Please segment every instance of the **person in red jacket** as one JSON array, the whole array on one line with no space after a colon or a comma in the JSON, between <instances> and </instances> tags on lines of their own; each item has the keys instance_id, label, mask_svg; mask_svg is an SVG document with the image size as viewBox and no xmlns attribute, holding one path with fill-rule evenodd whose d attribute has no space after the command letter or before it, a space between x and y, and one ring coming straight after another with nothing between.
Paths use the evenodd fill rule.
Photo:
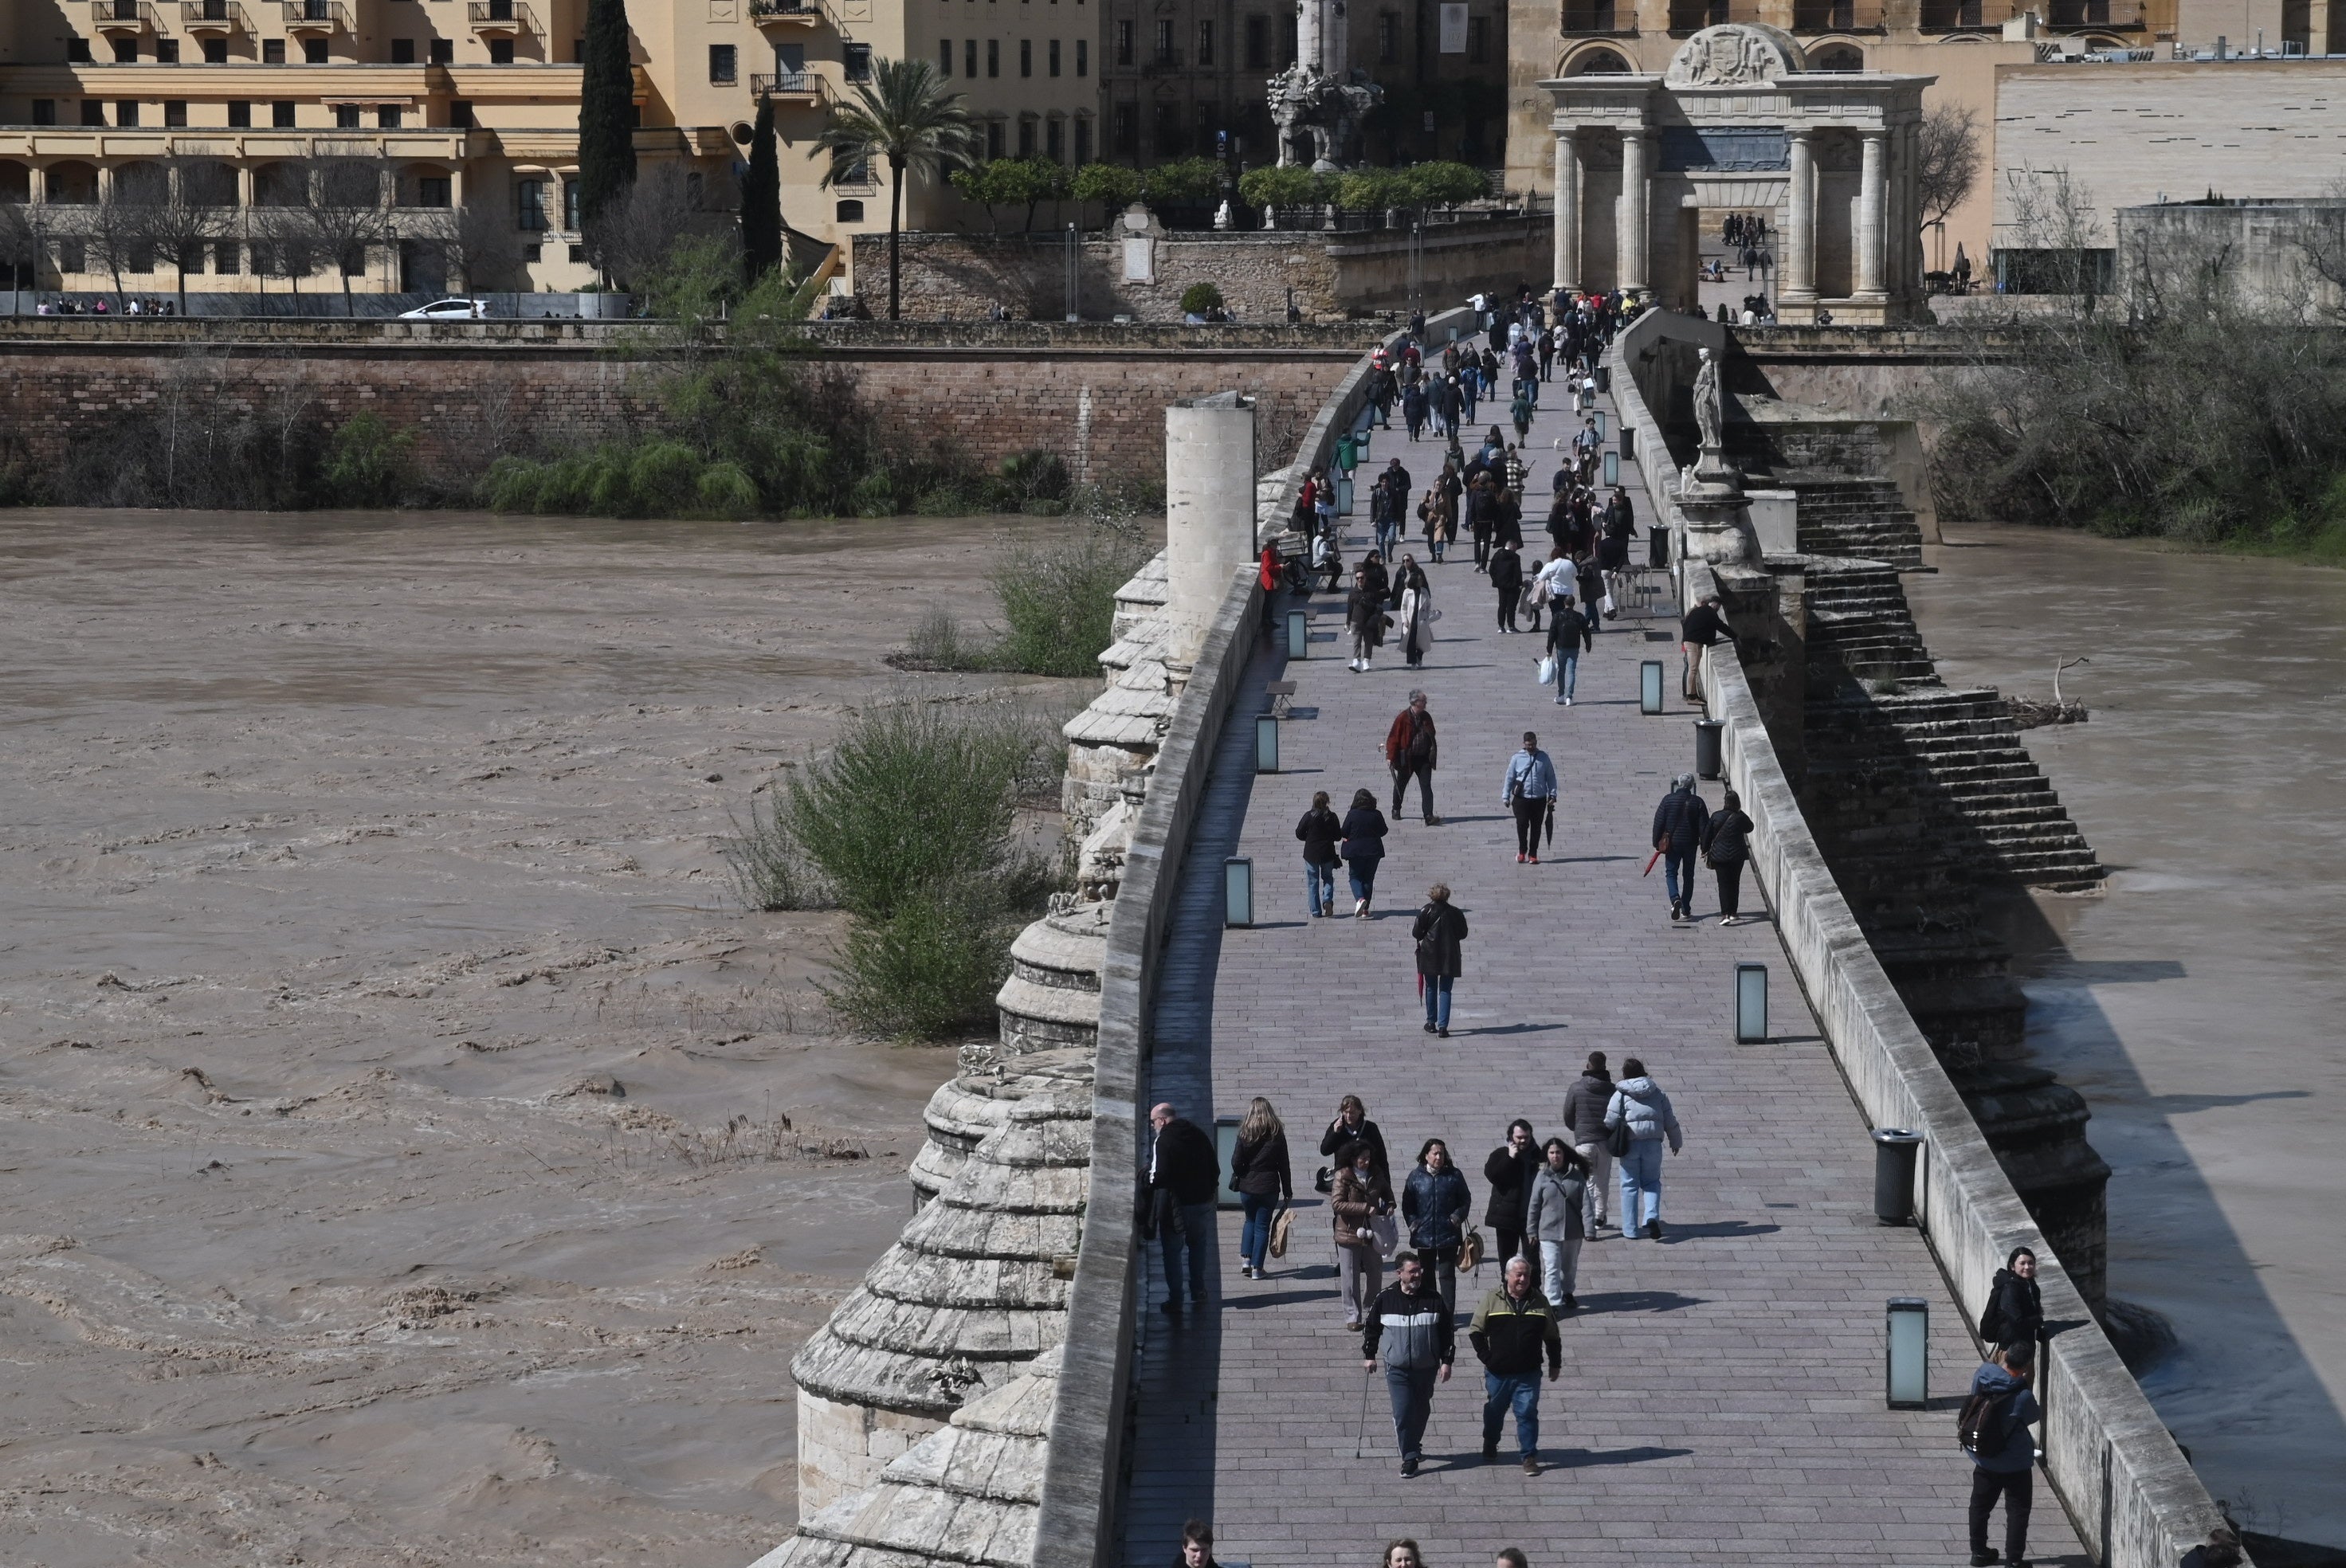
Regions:
<instances>
[{"instance_id":1,"label":"person in red jacket","mask_svg":"<svg viewBox=\"0 0 2346 1568\"><path fill-rule=\"evenodd\" d=\"M1426 694L1418 688L1409 692L1408 706L1396 717L1387 735L1383 751L1394 780L1392 816L1399 818L1410 779L1414 777L1419 784L1423 820L1426 825L1440 825L1441 819L1434 812L1431 779L1437 761L1436 727L1429 712Z\"/></svg>"}]
</instances>

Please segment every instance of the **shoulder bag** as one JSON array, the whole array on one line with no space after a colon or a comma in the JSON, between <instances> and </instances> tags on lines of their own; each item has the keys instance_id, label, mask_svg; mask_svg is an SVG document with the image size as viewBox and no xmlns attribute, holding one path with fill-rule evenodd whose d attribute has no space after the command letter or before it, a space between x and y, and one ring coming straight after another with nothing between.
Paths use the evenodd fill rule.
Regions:
<instances>
[{"instance_id":1,"label":"shoulder bag","mask_svg":"<svg viewBox=\"0 0 2346 1568\"><path fill-rule=\"evenodd\" d=\"M1606 1127L1605 1143L1608 1153L1616 1158L1623 1157L1628 1153L1634 1141L1629 1125L1627 1097L1617 1091L1615 1097L1622 1105L1622 1115L1618 1124Z\"/></svg>"},{"instance_id":2,"label":"shoulder bag","mask_svg":"<svg viewBox=\"0 0 2346 1568\"><path fill-rule=\"evenodd\" d=\"M1290 1207L1282 1207L1272 1222L1268 1247L1269 1255L1275 1257L1284 1257L1287 1253L1291 1227L1293 1210Z\"/></svg>"},{"instance_id":3,"label":"shoulder bag","mask_svg":"<svg viewBox=\"0 0 2346 1568\"><path fill-rule=\"evenodd\" d=\"M1484 1243L1479 1230L1471 1227L1465 1230L1455 1268L1462 1270L1476 1269L1483 1259Z\"/></svg>"}]
</instances>

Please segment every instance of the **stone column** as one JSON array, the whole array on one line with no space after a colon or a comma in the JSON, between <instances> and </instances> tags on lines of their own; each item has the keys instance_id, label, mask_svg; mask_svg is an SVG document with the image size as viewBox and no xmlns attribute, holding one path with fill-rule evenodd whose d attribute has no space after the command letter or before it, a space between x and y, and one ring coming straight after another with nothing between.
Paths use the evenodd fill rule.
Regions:
<instances>
[{"instance_id":1,"label":"stone column","mask_svg":"<svg viewBox=\"0 0 2346 1568\"><path fill-rule=\"evenodd\" d=\"M1297 0L1298 37L1297 56L1300 65L1310 69L1325 69L1325 0Z\"/></svg>"},{"instance_id":2,"label":"stone column","mask_svg":"<svg viewBox=\"0 0 2346 1568\"><path fill-rule=\"evenodd\" d=\"M1860 199L1855 248L1853 292L1860 297L1879 298L1883 294L1883 263L1887 206L1887 130L1870 129L1863 132Z\"/></svg>"},{"instance_id":3,"label":"stone column","mask_svg":"<svg viewBox=\"0 0 2346 1568\"><path fill-rule=\"evenodd\" d=\"M1553 235L1553 286L1561 289L1577 288L1579 281L1581 231L1581 160L1575 132L1560 132L1555 139L1555 220Z\"/></svg>"},{"instance_id":4,"label":"stone column","mask_svg":"<svg viewBox=\"0 0 2346 1568\"><path fill-rule=\"evenodd\" d=\"M1642 292L1649 287L1647 274L1649 247L1646 158L1646 130L1641 127L1622 131L1622 182L1617 255L1617 286L1626 292Z\"/></svg>"},{"instance_id":5,"label":"stone column","mask_svg":"<svg viewBox=\"0 0 2346 1568\"><path fill-rule=\"evenodd\" d=\"M1322 68L1341 80L1349 78L1350 63L1349 44L1348 0L1323 0L1328 10L1323 24Z\"/></svg>"},{"instance_id":6,"label":"stone column","mask_svg":"<svg viewBox=\"0 0 2346 1568\"><path fill-rule=\"evenodd\" d=\"M1815 219L1816 216L1814 146L1811 133L1804 128L1790 131L1787 226L1781 243L1780 302L1812 302L1816 297L1814 262Z\"/></svg>"},{"instance_id":7,"label":"stone column","mask_svg":"<svg viewBox=\"0 0 2346 1568\"><path fill-rule=\"evenodd\" d=\"M1167 410L1168 624L1166 655L1168 663L1193 665L1210 625L1230 586L1234 572L1256 556L1255 407L1235 392L1171 403Z\"/></svg>"}]
</instances>

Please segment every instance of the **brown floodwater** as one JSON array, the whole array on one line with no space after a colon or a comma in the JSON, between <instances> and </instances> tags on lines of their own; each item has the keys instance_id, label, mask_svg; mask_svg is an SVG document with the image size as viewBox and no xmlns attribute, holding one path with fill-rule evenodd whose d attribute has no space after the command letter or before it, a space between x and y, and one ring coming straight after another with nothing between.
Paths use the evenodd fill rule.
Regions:
<instances>
[{"instance_id":1,"label":"brown floodwater","mask_svg":"<svg viewBox=\"0 0 2346 1568\"><path fill-rule=\"evenodd\" d=\"M992 518L730 524L419 514L249 515L15 510L0 522L0 1563L28 1564L740 1564L771 1546L795 1518L791 1353L892 1238L911 1208L903 1172L952 1054L842 1039L819 995L834 917L747 912L731 891L722 847L761 789L812 754L860 703L1023 685L1035 703L1072 707L1083 684L903 677L882 662L927 609L990 614L985 572L1005 537L1043 538L1067 524Z\"/></svg>"},{"instance_id":2,"label":"brown floodwater","mask_svg":"<svg viewBox=\"0 0 2346 1568\"><path fill-rule=\"evenodd\" d=\"M1919 623L1947 679L2048 696L2055 657L2091 659L2064 676L2064 695L2090 705L2088 724L2030 731L2027 743L2112 874L2106 896L2035 899L2013 921L2025 972L2031 1045L2092 1105L2091 1140L2109 1162L2109 1290L2168 1319L2178 1345L2142 1376L2145 1389L2215 1493L2255 1531L2346 1548L2346 1231L2337 1217L2346 1186L2346 1054L2336 1023L2346 997L2346 810L2340 808L2346 767L2346 573L2283 561L2183 554L2064 533L1950 524L1950 545L1927 553L1940 574L1907 579Z\"/></svg>"}]
</instances>

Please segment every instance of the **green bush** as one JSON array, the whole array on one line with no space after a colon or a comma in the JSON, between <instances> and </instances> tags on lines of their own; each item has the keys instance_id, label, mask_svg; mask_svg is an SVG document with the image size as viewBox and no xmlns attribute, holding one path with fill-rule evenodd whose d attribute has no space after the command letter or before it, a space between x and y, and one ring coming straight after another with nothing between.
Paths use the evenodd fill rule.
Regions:
<instances>
[{"instance_id":1,"label":"green bush","mask_svg":"<svg viewBox=\"0 0 2346 1568\"><path fill-rule=\"evenodd\" d=\"M1390 209L1413 207L1416 203L1416 189L1405 172L1389 169L1366 168L1345 174L1336 179L1333 199L1337 206L1352 211L1381 211Z\"/></svg>"},{"instance_id":2,"label":"green bush","mask_svg":"<svg viewBox=\"0 0 2346 1568\"><path fill-rule=\"evenodd\" d=\"M1479 199L1486 193L1487 185L1484 172L1467 164L1444 161L1432 161L1413 166L1402 171L1413 199L1410 205L1451 206Z\"/></svg>"},{"instance_id":3,"label":"green bush","mask_svg":"<svg viewBox=\"0 0 2346 1568\"><path fill-rule=\"evenodd\" d=\"M995 490L999 504L1012 509L1035 509L1037 503L1056 504L1066 502L1073 488L1072 476L1064 460L1057 453L1041 449L1032 449L1003 460Z\"/></svg>"},{"instance_id":4,"label":"green bush","mask_svg":"<svg viewBox=\"0 0 2346 1568\"><path fill-rule=\"evenodd\" d=\"M413 432L393 428L372 412L361 412L333 432L319 473L319 487L330 503L348 506L375 507L392 505L403 497L413 482Z\"/></svg>"},{"instance_id":5,"label":"green bush","mask_svg":"<svg viewBox=\"0 0 2346 1568\"><path fill-rule=\"evenodd\" d=\"M1239 179L1239 195L1249 205L1260 208L1288 208L1320 204L1328 199L1329 180L1306 168L1270 166L1250 170Z\"/></svg>"},{"instance_id":6,"label":"green bush","mask_svg":"<svg viewBox=\"0 0 2346 1568\"><path fill-rule=\"evenodd\" d=\"M882 471L867 473L853 486L850 506L853 514L860 516L879 516L892 515L900 510L893 479L888 473Z\"/></svg>"},{"instance_id":7,"label":"green bush","mask_svg":"<svg viewBox=\"0 0 2346 1568\"><path fill-rule=\"evenodd\" d=\"M825 991L831 1007L852 1024L876 1036L903 1039L934 1039L984 1029L995 1021L994 998L1010 969L1009 950L1019 921L980 887L930 887L919 889L886 921L853 921L839 955L836 983Z\"/></svg>"},{"instance_id":8,"label":"green bush","mask_svg":"<svg viewBox=\"0 0 2346 1568\"><path fill-rule=\"evenodd\" d=\"M1153 167L1141 176L1145 199L1153 205L1175 204L1192 205L1213 203L1219 199L1224 176L1223 165L1215 159L1202 157L1174 160Z\"/></svg>"},{"instance_id":9,"label":"green bush","mask_svg":"<svg viewBox=\"0 0 2346 1568\"><path fill-rule=\"evenodd\" d=\"M1225 299L1217 285L1209 281L1192 284L1186 289L1180 298L1179 308L1186 314L1202 314L1207 311L1222 308Z\"/></svg>"},{"instance_id":10,"label":"green bush","mask_svg":"<svg viewBox=\"0 0 2346 1568\"><path fill-rule=\"evenodd\" d=\"M1005 553L991 577L1001 604L1005 630L992 657L991 667L1030 674L1076 677L1096 674L1098 655L1114 641L1115 593L1148 558L1147 547L1095 528L1056 546L1016 548Z\"/></svg>"},{"instance_id":11,"label":"green bush","mask_svg":"<svg viewBox=\"0 0 2346 1568\"><path fill-rule=\"evenodd\" d=\"M1072 198L1082 202L1100 202L1107 209L1106 216L1111 220L1123 209L1140 198L1142 185L1138 172L1118 165L1096 162L1085 165L1075 172L1071 186Z\"/></svg>"}]
</instances>

